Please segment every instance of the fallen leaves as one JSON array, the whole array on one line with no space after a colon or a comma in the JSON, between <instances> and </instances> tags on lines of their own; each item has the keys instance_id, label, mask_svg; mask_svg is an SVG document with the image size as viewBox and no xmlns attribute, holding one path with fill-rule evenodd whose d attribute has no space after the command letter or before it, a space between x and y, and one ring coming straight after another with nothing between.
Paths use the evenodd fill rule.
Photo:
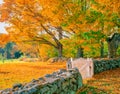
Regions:
<instances>
[{"instance_id":1,"label":"fallen leaves","mask_svg":"<svg viewBox=\"0 0 120 94\"><path fill-rule=\"evenodd\" d=\"M95 94L93 92L92 92L90 87L94 88L96 88L92 90L95 92L96 92L96 94L119 94L120 92L120 68L118 68L116 69L107 71L97 74L91 79L84 80L85 84L89 86L88 88L87 86L84 90L80 91L80 89L78 94L85 94L81 92L84 92L91 91L92 93L89 94ZM103 92L104 90L104 93L100 93L102 89ZM88 94L90 93L86 93Z\"/></svg>"},{"instance_id":2,"label":"fallen leaves","mask_svg":"<svg viewBox=\"0 0 120 94\"><path fill-rule=\"evenodd\" d=\"M58 69L65 68L66 68L66 64L64 63L52 63L54 64L43 62L32 63L22 62L23 63L18 62L16 63L12 63L0 64L0 89L3 89L12 87L13 84L18 83L25 83L31 81L32 79L36 79L40 77L58 70Z\"/></svg>"}]
</instances>

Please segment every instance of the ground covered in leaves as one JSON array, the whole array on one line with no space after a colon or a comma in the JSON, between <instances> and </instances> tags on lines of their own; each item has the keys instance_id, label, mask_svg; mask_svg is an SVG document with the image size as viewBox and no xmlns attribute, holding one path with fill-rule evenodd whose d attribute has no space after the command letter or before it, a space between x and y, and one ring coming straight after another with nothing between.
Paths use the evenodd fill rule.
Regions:
<instances>
[{"instance_id":1,"label":"ground covered in leaves","mask_svg":"<svg viewBox=\"0 0 120 94\"><path fill-rule=\"evenodd\" d=\"M48 63L44 62L46 63L42 62L33 63L31 62L32 63L21 62L15 61L17 62L11 63L0 64L0 89L8 88L12 87L13 84L18 83L25 83L31 81L32 79L36 79L40 77L58 70L58 69L65 68L66 68L66 64L64 63Z\"/></svg>"},{"instance_id":2,"label":"ground covered in leaves","mask_svg":"<svg viewBox=\"0 0 120 94\"><path fill-rule=\"evenodd\" d=\"M57 71L57 70L62 68L66 68L66 64L64 63L42 63L44 62L32 63L20 62L16 61L18 62L10 63L0 64L0 89L8 88L12 87L13 84L18 83L23 83L31 81L33 78L36 79L40 77L45 75L46 74L54 72L52 71ZM120 94L120 68L118 68L116 69L107 71L97 74L91 79L84 80L84 84L83 88L79 89L77 93L78 94Z\"/></svg>"},{"instance_id":3,"label":"ground covered in leaves","mask_svg":"<svg viewBox=\"0 0 120 94\"><path fill-rule=\"evenodd\" d=\"M106 71L95 75L93 78L86 81L85 79L84 81L84 87L79 90L78 90L77 94L120 94L120 68L117 68L117 69Z\"/></svg>"}]
</instances>

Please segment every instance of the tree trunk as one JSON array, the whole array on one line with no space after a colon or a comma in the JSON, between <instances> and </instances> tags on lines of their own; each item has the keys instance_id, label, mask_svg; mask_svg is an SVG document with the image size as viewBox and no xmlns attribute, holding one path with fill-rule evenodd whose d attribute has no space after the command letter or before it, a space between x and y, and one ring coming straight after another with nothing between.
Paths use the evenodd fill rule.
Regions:
<instances>
[{"instance_id":1,"label":"tree trunk","mask_svg":"<svg viewBox=\"0 0 120 94\"><path fill-rule=\"evenodd\" d=\"M61 59L62 55L63 48L62 44L59 44L57 51L58 49L58 57L60 57Z\"/></svg>"},{"instance_id":2,"label":"tree trunk","mask_svg":"<svg viewBox=\"0 0 120 94\"><path fill-rule=\"evenodd\" d=\"M100 48L100 57L103 58L104 58L104 42L101 41Z\"/></svg>"},{"instance_id":3,"label":"tree trunk","mask_svg":"<svg viewBox=\"0 0 120 94\"><path fill-rule=\"evenodd\" d=\"M56 27L58 34L58 35L57 37L55 33L55 35L48 29L43 25L41 23L41 25L46 32L48 34L49 34L55 43L55 44L51 42L50 41L43 38L42 39L44 44L48 44L48 45L52 46L57 49L58 53L58 57L62 57L62 53L63 47L62 43L60 41L63 37L63 31L62 27Z\"/></svg>"},{"instance_id":4,"label":"tree trunk","mask_svg":"<svg viewBox=\"0 0 120 94\"><path fill-rule=\"evenodd\" d=\"M58 41L57 46L58 44L58 57L62 58L60 57L62 57L63 46L60 42L61 39L63 39L63 29L61 27L57 27L58 35L58 39L59 37Z\"/></svg>"},{"instance_id":5,"label":"tree trunk","mask_svg":"<svg viewBox=\"0 0 120 94\"><path fill-rule=\"evenodd\" d=\"M61 27L57 27L58 34L59 40L63 39L63 29Z\"/></svg>"},{"instance_id":6,"label":"tree trunk","mask_svg":"<svg viewBox=\"0 0 120 94\"><path fill-rule=\"evenodd\" d=\"M83 48L82 47L78 47L77 52L77 58L79 58L84 56L83 53Z\"/></svg>"},{"instance_id":7,"label":"tree trunk","mask_svg":"<svg viewBox=\"0 0 120 94\"><path fill-rule=\"evenodd\" d=\"M115 41L111 41L113 42L108 42L108 57L110 58L114 58L116 55L117 48L115 46Z\"/></svg>"}]
</instances>

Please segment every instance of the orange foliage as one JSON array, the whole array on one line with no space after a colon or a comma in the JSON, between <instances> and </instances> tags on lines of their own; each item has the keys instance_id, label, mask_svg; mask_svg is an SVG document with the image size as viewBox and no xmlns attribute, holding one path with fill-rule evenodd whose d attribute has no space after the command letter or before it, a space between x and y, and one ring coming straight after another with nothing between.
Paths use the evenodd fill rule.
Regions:
<instances>
[{"instance_id":1,"label":"orange foliage","mask_svg":"<svg viewBox=\"0 0 120 94\"><path fill-rule=\"evenodd\" d=\"M11 62L4 64L0 64L0 89L3 89L12 87L13 84L18 83L24 83L29 82L33 79L36 79L40 77L45 75L46 74L51 73L58 70L58 69L65 68L66 68L66 64L64 63L57 63L53 64L44 62L28 63L26 63L18 61L15 63L9 63Z\"/></svg>"},{"instance_id":2,"label":"orange foliage","mask_svg":"<svg viewBox=\"0 0 120 94\"><path fill-rule=\"evenodd\" d=\"M24 43L20 42L19 44L17 41L16 45L17 44L16 46L18 50L19 50L25 54L23 55L28 55L26 54L30 55L30 56L35 58L36 56L38 59L39 55L39 45L34 43L30 44L28 43Z\"/></svg>"},{"instance_id":3,"label":"orange foliage","mask_svg":"<svg viewBox=\"0 0 120 94\"><path fill-rule=\"evenodd\" d=\"M39 52L40 50L40 56L44 58L47 58L48 54L48 50L52 48L48 45L42 44L44 45L40 45Z\"/></svg>"},{"instance_id":4,"label":"orange foliage","mask_svg":"<svg viewBox=\"0 0 120 94\"><path fill-rule=\"evenodd\" d=\"M3 46L9 41L10 37L9 35L4 34L0 34L0 46Z\"/></svg>"},{"instance_id":5,"label":"orange foliage","mask_svg":"<svg viewBox=\"0 0 120 94\"><path fill-rule=\"evenodd\" d=\"M85 47L83 46L85 52L91 51L90 47L86 46Z\"/></svg>"}]
</instances>

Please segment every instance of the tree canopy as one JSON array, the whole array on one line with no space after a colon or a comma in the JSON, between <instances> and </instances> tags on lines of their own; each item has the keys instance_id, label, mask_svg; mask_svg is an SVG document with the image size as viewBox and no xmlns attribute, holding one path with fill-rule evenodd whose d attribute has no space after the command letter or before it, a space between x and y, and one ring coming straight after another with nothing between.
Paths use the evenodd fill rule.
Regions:
<instances>
[{"instance_id":1,"label":"tree canopy","mask_svg":"<svg viewBox=\"0 0 120 94\"><path fill-rule=\"evenodd\" d=\"M83 49L88 53L86 53L87 55L91 48L92 49L103 49L103 43L109 35L110 35L115 32L119 32L120 24L120 4L119 0L66 0L16 0L4 0L4 2L0 7L0 13L1 17L0 21L8 23L9 25L6 29L10 36L11 41L13 41L19 44L20 43L25 43L33 45L41 45L41 50L42 49L44 48L43 44L47 45L51 46L47 48L54 49L58 52L58 57L67 56L69 57L74 56L74 58L76 53L77 55L78 48L82 48ZM49 52L49 49L46 49L46 52Z\"/></svg>"}]
</instances>

